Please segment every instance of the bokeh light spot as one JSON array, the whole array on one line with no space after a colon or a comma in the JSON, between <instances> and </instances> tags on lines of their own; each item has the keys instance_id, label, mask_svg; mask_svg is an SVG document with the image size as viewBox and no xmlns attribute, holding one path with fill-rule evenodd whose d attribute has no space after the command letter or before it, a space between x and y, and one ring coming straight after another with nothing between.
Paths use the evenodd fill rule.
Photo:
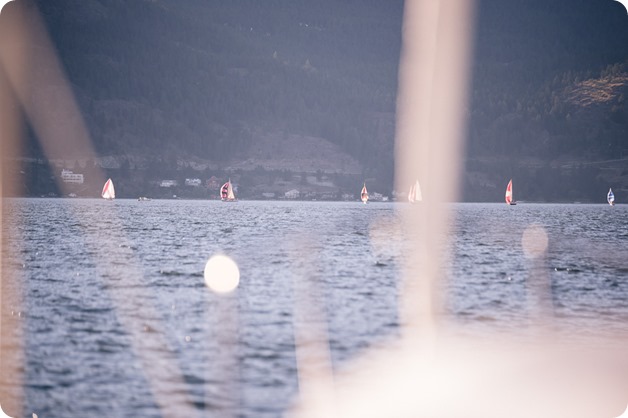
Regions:
<instances>
[{"instance_id":1,"label":"bokeh light spot","mask_svg":"<svg viewBox=\"0 0 628 418\"><path fill-rule=\"evenodd\" d=\"M204 276L206 284L211 290L217 293L228 293L233 291L238 286L240 277L239 269L237 265L230 257L223 255L214 255L207 261L204 271Z\"/></svg>"}]
</instances>

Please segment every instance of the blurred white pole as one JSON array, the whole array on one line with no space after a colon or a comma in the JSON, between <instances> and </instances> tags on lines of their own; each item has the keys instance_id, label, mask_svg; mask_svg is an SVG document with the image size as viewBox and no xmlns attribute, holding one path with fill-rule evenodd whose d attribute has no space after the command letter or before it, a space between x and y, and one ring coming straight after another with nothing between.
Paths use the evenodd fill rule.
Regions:
<instances>
[{"instance_id":1,"label":"blurred white pole","mask_svg":"<svg viewBox=\"0 0 628 418\"><path fill-rule=\"evenodd\" d=\"M2 45L0 49L2 66L14 93L19 100L21 107L38 137L48 159L94 158L95 155L89 135L81 114L50 39L35 5L23 2L12 2L6 5L2 13ZM103 179L99 184L105 184Z\"/></svg>"},{"instance_id":2,"label":"blurred white pole","mask_svg":"<svg viewBox=\"0 0 628 418\"><path fill-rule=\"evenodd\" d=\"M395 142L395 190L406 190L419 178L424 201L402 210L405 231L410 238L409 255L404 267L400 306L404 340L420 343L420 350L411 349L412 358L404 351L384 351L381 357L367 359L337 384L327 376L301 375L304 361L298 361L301 384L316 388L315 381L320 389L305 395L294 413L301 417L434 416L420 415L419 411L433 411L433 401L423 403L424 395L416 389L437 383L429 380L433 375L427 369L435 355L437 316L442 309L442 301L439 294L439 283L445 278L444 252L448 236L450 216L446 203L456 200L463 140L471 35L472 1L446 0L406 0L405 5L397 107L397 128ZM422 408L412 409L422 403Z\"/></svg>"},{"instance_id":3,"label":"blurred white pole","mask_svg":"<svg viewBox=\"0 0 628 418\"><path fill-rule=\"evenodd\" d=\"M331 355L329 349L329 338L327 328L327 319L325 314L324 299L318 276L314 267L316 264L314 244L312 240L298 239L295 254L299 254L306 267L303 275L297 275L293 284L295 349L297 367L299 391L299 397L310 400L317 404L319 409L312 417L324 416L328 418L334 418L333 376ZM303 417L310 417L309 412L304 410Z\"/></svg>"},{"instance_id":4,"label":"blurred white pole","mask_svg":"<svg viewBox=\"0 0 628 418\"><path fill-rule=\"evenodd\" d=\"M22 139L22 123L19 105L8 77L7 65L10 63L20 68L24 58L19 49L11 47L15 40L4 9L0 14L0 199L0 260L0 409L10 416L23 416L23 395L22 391L23 381L22 371L24 367L23 348L23 315L18 315L22 310L22 294L21 277L10 273L7 263L9 252L18 253L19 249L8 247L6 233L11 225L6 225L6 218L4 198L16 195L19 184L11 169L3 165L10 157L18 154L18 149ZM3 1L0 8L6 9ZM15 76L21 75L19 70Z\"/></svg>"},{"instance_id":5,"label":"blurred white pole","mask_svg":"<svg viewBox=\"0 0 628 418\"><path fill-rule=\"evenodd\" d=\"M449 237L450 210L445 203L455 201L458 195L461 157L463 146L472 33L471 28L473 1L443 0L408 0L405 4L397 106L397 128L395 142L396 190L407 190L416 179L420 179L424 201L402 211L410 239L409 256L405 263L401 301L401 317L408 333L425 341L432 340L437 324L437 318L443 304L439 289L445 277L444 250Z\"/></svg>"}]
</instances>

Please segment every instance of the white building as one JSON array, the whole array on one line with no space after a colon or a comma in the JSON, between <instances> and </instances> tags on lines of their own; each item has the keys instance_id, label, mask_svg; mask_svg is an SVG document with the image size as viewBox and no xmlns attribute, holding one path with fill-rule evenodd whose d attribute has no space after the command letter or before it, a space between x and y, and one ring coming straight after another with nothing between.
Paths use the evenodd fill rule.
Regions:
<instances>
[{"instance_id":1,"label":"white building","mask_svg":"<svg viewBox=\"0 0 628 418\"><path fill-rule=\"evenodd\" d=\"M369 200L374 201L383 201L383 197L385 197L380 193L375 192L369 194Z\"/></svg>"},{"instance_id":2,"label":"white building","mask_svg":"<svg viewBox=\"0 0 628 418\"><path fill-rule=\"evenodd\" d=\"M64 183L68 183L83 184L84 182L84 178L83 174L75 173L74 174L71 170L65 169L63 169L61 175L62 180Z\"/></svg>"},{"instance_id":3,"label":"white building","mask_svg":"<svg viewBox=\"0 0 628 418\"><path fill-rule=\"evenodd\" d=\"M198 178L186 178L185 180L185 184L186 186L190 186L197 187L201 185L201 180Z\"/></svg>"},{"instance_id":4,"label":"white building","mask_svg":"<svg viewBox=\"0 0 628 418\"><path fill-rule=\"evenodd\" d=\"M160 186L161 187L170 188L168 187L173 187L178 185L178 182L175 180L162 180Z\"/></svg>"},{"instance_id":5,"label":"white building","mask_svg":"<svg viewBox=\"0 0 628 418\"><path fill-rule=\"evenodd\" d=\"M299 198L300 194L299 190L293 189L285 193L285 198L288 199L295 199Z\"/></svg>"}]
</instances>

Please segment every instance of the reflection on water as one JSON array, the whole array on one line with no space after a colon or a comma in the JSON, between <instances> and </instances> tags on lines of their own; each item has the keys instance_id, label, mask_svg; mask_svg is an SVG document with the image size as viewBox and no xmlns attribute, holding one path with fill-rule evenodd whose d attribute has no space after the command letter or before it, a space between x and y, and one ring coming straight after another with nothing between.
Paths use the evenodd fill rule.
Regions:
<instances>
[{"instance_id":1,"label":"reflection on water","mask_svg":"<svg viewBox=\"0 0 628 418\"><path fill-rule=\"evenodd\" d=\"M454 254L451 275L451 303L453 312L459 316L493 322L502 322L507 328L515 323L524 324L535 314L530 292L531 278L541 275L547 277L554 321L565 326L570 325L569 332L584 328L625 332L628 315L628 271L625 267L625 251L628 246L628 221L626 208L613 208L602 205L522 205L512 208L495 205L466 204L457 206L458 219L452 241ZM541 226L547 235L547 259L542 261L542 271L536 271L539 261L527 257L521 242L531 225Z\"/></svg>"},{"instance_id":2,"label":"reflection on water","mask_svg":"<svg viewBox=\"0 0 628 418\"><path fill-rule=\"evenodd\" d=\"M408 237L397 215L410 205L306 202L261 202L137 201L17 199L5 201L8 221L3 223L10 241L3 265L23 282L24 302L11 301L25 323L25 410L43 416L158 416L164 414L211 416L212 412L254 417L278 416L293 403L298 389L295 347L295 306L318 305L318 314L299 313L300 325L324 320L334 369L382 341L395 339L399 330L398 304L400 269ZM494 330L513 332L531 325L540 312L551 316L558 332L574 338L583 333L626 333L628 325L628 272L625 260L628 237L628 208L603 205L540 205L452 204L456 219L450 242L446 321L474 334ZM225 253L236 262L240 273L239 287L228 296L211 293L205 286L203 272L209 256ZM524 252L521 239L532 224L546 232L548 253L537 259Z\"/></svg>"}]
</instances>

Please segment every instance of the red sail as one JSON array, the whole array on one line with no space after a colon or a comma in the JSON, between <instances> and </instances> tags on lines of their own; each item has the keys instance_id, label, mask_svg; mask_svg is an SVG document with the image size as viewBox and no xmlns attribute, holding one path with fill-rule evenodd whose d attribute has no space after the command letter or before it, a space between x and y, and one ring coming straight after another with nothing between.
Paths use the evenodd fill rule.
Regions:
<instances>
[{"instance_id":1,"label":"red sail","mask_svg":"<svg viewBox=\"0 0 628 418\"><path fill-rule=\"evenodd\" d=\"M508 183L505 195L505 200L507 204L511 204L513 195L512 190L512 178Z\"/></svg>"}]
</instances>

